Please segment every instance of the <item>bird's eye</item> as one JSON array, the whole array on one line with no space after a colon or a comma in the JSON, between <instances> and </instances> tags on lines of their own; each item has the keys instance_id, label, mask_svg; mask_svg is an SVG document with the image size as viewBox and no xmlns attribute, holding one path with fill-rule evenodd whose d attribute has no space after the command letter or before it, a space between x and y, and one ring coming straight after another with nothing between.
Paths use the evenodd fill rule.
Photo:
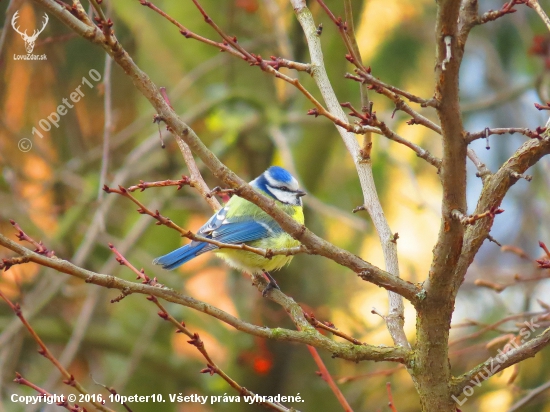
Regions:
<instances>
[{"instance_id":1,"label":"bird's eye","mask_svg":"<svg viewBox=\"0 0 550 412\"><path fill-rule=\"evenodd\" d=\"M284 187L280 187L280 190L286 191L287 192L291 190L287 187L283 186Z\"/></svg>"}]
</instances>

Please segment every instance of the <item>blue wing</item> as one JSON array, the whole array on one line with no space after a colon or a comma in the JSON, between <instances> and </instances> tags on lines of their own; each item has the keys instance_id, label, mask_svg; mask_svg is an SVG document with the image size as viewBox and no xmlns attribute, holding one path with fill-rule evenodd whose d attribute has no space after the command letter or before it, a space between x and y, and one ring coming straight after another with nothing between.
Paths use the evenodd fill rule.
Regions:
<instances>
[{"instance_id":1,"label":"blue wing","mask_svg":"<svg viewBox=\"0 0 550 412\"><path fill-rule=\"evenodd\" d=\"M254 220L242 220L231 222L226 219L227 208L224 208L212 217L198 232L199 235L225 243L234 244L238 244L255 241L272 235L277 231L278 225L274 226L264 222L260 223ZM171 270L178 267L197 256L209 251L218 248L215 246L205 242L193 241L193 242L154 260L153 263L161 265L165 269Z\"/></svg>"}]
</instances>

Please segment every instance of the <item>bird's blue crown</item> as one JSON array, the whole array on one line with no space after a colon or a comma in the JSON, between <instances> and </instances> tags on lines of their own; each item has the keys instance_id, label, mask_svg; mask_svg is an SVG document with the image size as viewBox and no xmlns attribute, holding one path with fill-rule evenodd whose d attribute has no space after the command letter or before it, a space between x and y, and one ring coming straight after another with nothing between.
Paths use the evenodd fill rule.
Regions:
<instances>
[{"instance_id":1,"label":"bird's blue crown","mask_svg":"<svg viewBox=\"0 0 550 412\"><path fill-rule=\"evenodd\" d=\"M277 166L272 166L267 169L266 173L270 175L274 180L284 183L291 183L291 182L293 178L291 174L286 170L281 167Z\"/></svg>"},{"instance_id":2,"label":"bird's blue crown","mask_svg":"<svg viewBox=\"0 0 550 412\"><path fill-rule=\"evenodd\" d=\"M272 193L270 189L273 183L277 183L281 185L290 184L293 180L292 175L286 170L281 167L277 166L270 166L265 172L252 182L253 186L257 187L271 196L275 197Z\"/></svg>"}]
</instances>

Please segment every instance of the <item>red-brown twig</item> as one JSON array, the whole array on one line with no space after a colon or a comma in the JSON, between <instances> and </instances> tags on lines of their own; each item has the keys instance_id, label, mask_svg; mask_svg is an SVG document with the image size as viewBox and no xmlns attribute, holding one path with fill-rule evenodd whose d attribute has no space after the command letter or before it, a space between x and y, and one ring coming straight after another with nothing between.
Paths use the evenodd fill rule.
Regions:
<instances>
[{"instance_id":1,"label":"red-brown twig","mask_svg":"<svg viewBox=\"0 0 550 412\"><path fill-rule=\"evenodd\" d=\"M359 69L366 70L363 64L357 49L353 46L353 42L348 33L348 25L347 21L343 21L342 17L336 17L322 0L316 0L319 4L325 11L329 17L335 24L337 27L346 47L348 54L345 56L348 61L353 64Z\"/></svg>"},{"instance_id":2,"label":"red-brown twig","mask_svg":"<svg viewBox=\"0 0 550 412\"><path fill-rule=\"evenodd\" d=\"M500 214L504 212L504 210L496 207L496 206L485 212L478 214L467 216L462 213L456 209L452 211L452 217L460 222L465 225L472 225L477 221L484 218L489 217L494 220L495 215Z\"/></svg>"},{"instance_id":3,"label":"red-brown twig","mask_svg":"<svg viewBox=\"0 0 550 412\"><path fill-rule=\"evenodd\" d=\"M219 34L224 38L224 42L217 42L199 35L191 31L151 2L143 0L139 0L141 4L151 9L169 21L177 27L182 35L187 38L191 38L219 49L220 51L229 53L236 57L246 61L252 65L259 65L257 58L253 53L249 53L241 46L237 44L236 38L225 35L217 25L215 26ZM274 56L270 56L270 60L262 60L262 64L268 65L277 70L281 67L307 72L311 72L311 66L307 64L292 61ZM200 5L195 3L207 21L210 25L216 24L206 14ZM230 41L225 40L226 38Z\"/></svg>"},{"instance_id":4,"label":"red-brown twig","mask_svg":"<svg viewBox=\"0 0 550 412\"><path fill-rule=\"evenodd\" d=\"M308 314L309 313L304 312L304 316L310 323L314 327L319 329L323 329L328 331L335 335L347 340L356 345L363 345L363 343L356 339L350 336L345 333L338 330L332 323L326 322L321 322L315 318L312 313Z\"/></svg>"},{"instance_id":5,"label":"red-brown twig","mask_svg":"<svg viewBox=\"0 0 550 412\"><path fill-rule=\"evenodd\" d=\"M5 296L0 289L0 297L5 301L29 332L40 348L38 352L52 363L60 372L64 378L63 383L64 383L77 389L80 393L85 394L89 393L74 377L71 373L69 373L53 355L49 350L41 339L25 318L18 303L12 303L10 299ZM97 409L106 412L115 412L96 401L90 401Z\"/></svg>"},{"instance_id":6,"label":"red-brown twig","mask_svg":"<svg viewBox=\"0 0 550 412\"><path fill-rule=\"evenodd\" d=\"M153 286L159 285L160 286L164 286L157 282L157 278L156 277L152 279L148 277L145 273L144 269L139 270L132 265L110 242L109 247L116 257L116 261L132 270L137 276L136 280L137 279L142 279L142 283Z\"/></svg>"},{"instance_id":7,"label":"red-brown twig","mask_svg":"<svg viewBox=\"0 0 550 412\"><path fill-rule=\"evenodd\" d=\"M389 399L388 405L390 408L392 412L397 412L397 410L394 404L394 402L391 389L391 383L387 381L386 386L388 397L388 401Z\"/></svg>"},{"instance_id":8,"label":"red-brown twig","mask_svg":"<svg viewBox=\"0 0 550 412\"><path fill-rule=\"evenodd\" d=\"M179 232L181 236L196 241L209 243L221 248L243 250L254 253L269 259L276 255L282 255L289 256L304 253L308 253L308 249L302 245L296 247L276 250L256 248L243 243L239 244L230 244L221 242L198 235L175 224L172 220L161 215L158 210L154 212L150 210L143 204L133 196L130 193L127 189L121 186L117 189L110 188L105 185L103 189L108 193L115 193L126 197L139 206L138 213L142 214L146 214L157 220L157 224L166 226Z\"/></svg>"},{"instance_id":9,"label":"red-brown twig","mask_svg":"<svg viewBox=\"0 0 550 412\"><path fill-rule=\"evenodd\" d=\"M545 252L547 257L550 259L550 251L547 246L546 246L544 242L540 241L539 242L539 247L541 247L544 251Z\"/></svg>"},{"instance_id":10,"label":"red-brown twig","mask_svg":"<svg viewBox=\"0 0 550 412\"><path fill-rule=\"evenodd\" d=\"M16 235L20 241L26 241L30 243L36 247L35 252L42 255L49 257L53 257L56 253L52 250L48 250L41 241L37 242L32 238L25 233L21 228L14 220L9 220L12 225L18 232Z\"/></svg>"},{"instance_id":11,"label":"red-brown twig","mask_svg":"<svg viewBox=\"0 0 550 412\"><path fill-rule=\"evenodd\" d=\"M286 67L296 69L302 71L311 72L311 66L303 63L293 62L273 56L271 56L271 60L265 60L260 56L247 51L244 47L239 44L236 37L227 35L212 19L201 6L198 1L192 0L203 16L205 20L223 39L223 43L216 42L198 35L194 33L182 25L176 20L149 1L140 0L141 4L150 8L168 20L179 28L181 33L187 38L192 38L218 48L222 51L226 51L239 58L246 61L251 65L260 67L260 69L294 86L309 100L314 104L315 108L310 110L308 114L316 117L320 115L326 117L337 125L351 132L358 134L363 134L368 131L376 133L380 131L374 127L364 126L362 127L344 122L324 108L322 104L301 84L297 78L290 77L278 71L278 67Z\"/></svg>"},{"instance_id":12,"label":"red-brown twig","mask_svg":"<svg viewBox=\"0 0 550 412\"><path fill-rule=\"evenodd\" d=\"M182 176L182 179L178 180L169 180L150 182L145 182L141 179L139 184L126 188L129 192L133 192L139 189L141 192L148 188L157 187L177 186L177 190L183 189L183 186L192 186L190 178L186 176Z\"/></svg>"},{"instance_id":13,"label":"red-brown twig","mask_svg":"<svg viewBox=\"0 0 550 412\"><path fill-rule=\"evenodd\" d=\"M362 77L359 77L348 74L344 77L358 81L361 85L362 106L362 113L352 108L350 103L346 103L341 106L352 109L351 115L360 119L359 124L363 126L375 126L380 128L380 125L371 120L372 104L366 96L367 90L362 89L367 82L371 85L366 89L373 88L378 92L385 95L393 101L396 106L396 110L402 110L407 113L413 118L408 124L422 124L441 134L441 128L418 113L408 106L399 96L397 92L401 93L411 98L425 106L432 105L433 99L429 101L418 97L377 80L375 84L371 83L367 80L376 79L371 74L370 68L366 68L363 64L353 31L353 22L349 23L334 15L323 0L317 0L319 4L324 10L337 27L347 49L346 59L356 66L356 72ZM419 155L429 154L428 152L409 142L397 135L386 127L386 132L381 129L383 134L387 137L400 143L405 144L412 149L421 157L429 161L433 159L429 156L425 157ZM372 146L370 130L365 129L363 132L365 136L361 152L362 156L366 159L370 158L370 153ZM347 2L345 5L348 18L351 18L351 5ZM429 162L439 169L435 162ZM345 129L349 131L357 132L347 129ZM312 112L310 114L316 114Z\"/></svg>"},{"instance_id":14,"label":"red-brown twig","mask_svg":"<svg viewBox=\"0 0 550 412\"><path fill-rule=\"evenodd\" d=\"M223 379L242 396L246 396L255 397L255 394L239 384L225 373L212 359L208 353L203 342L200 338L199 334L191 332L186 326L184 322L179 322L171 315L168 312L155 296L148 296L147 299L155 304L160 310L158 314L161 318L170 322L176 327L178 333L183 333L191 339L187 342L195 347L205 359L207 363L206 368L202 369L199 373L208 373L211 375L217 374ZM267 401L258 403L266 406L278 411L289 411L289 409L280 404Z\"/></svg>"},{"instance_id":15,"label":"red-brown twig","mask_svg":"<svg viewBox=\"0 0 550 412\"><path fill-rule=\"evenodd\" d=\"M477 24L483 24L488 22L493 21L505 15L514 13L518 10L514 8L515 5L524 4L527 2L524 0L510 0L509 2L504 4L501 9L495 11L491 10L485 13L478 18Z\"/></svg>"},{"instance_id":16,"label":"red-brown twig","mask_svg":"<svg viewBox=\"0 0 550 412\"><path fill-rule=\"evenodd\" d=\"M538 267L543 268L550 268L550 252L546 245L541 241L539 241L539 245L544 251L545 252L548 259L542 259L536 260Z\"/></svg>"},{"instance_id":17,"label":"red-brown twig","mask_svg":"<svg viewBox=\"0 0 550 412\"><path fill-rule=\"evenodd\" d=\"M367 83L390 91L405 98L410 101L418 104L422 107L437 107L438 102L434 99L424 99L406 91L396 87L388 84L378 79L372 75L370 70L368 67L365 71L357 71L358 77L347 75L346 77L354 80Z\"/></svg>"},{"instance_id":18,"label":"red-brown twig","mask_svg":"<svg viewBox=\"0 0 550 412\"><path fill-rule=\"evenodd\" d=\"M414 151L418 156L434 166L439 170L441 164L441 160L434 156L429 152L421 147L409 141L397 134L392 130L383 122L377 119L376 113L361 113L348 102L340 105L351 110L350 116L355 117L359 119L359 125L365 127L366 125L373 126L379 129L382 134L389 139L404 145ZM400 108L410 114L415 122L409 124L421 124L441 134L441 128L426 118L413 111L403 100L393 93L388 91L380 91L396 102L396 110Z\"/></svg>"},{"instance_id":19,"label":"red-brown twig","mask_svg":"<svg viewBox=\"0 0 550 412\"><path fill-rule=\"evenodd\" d=\"M485 287L493 290L499 293L509 287L524 282L537 281L550 278L550 273L546 273L541 275L527 276L522 276L518 274L515 274L512 280L506 283L499 283L482 279L475 280L474 284L477 286ZM524 250L516 246L505 245L501 247L502 251L512 252L521 258L531 262L538 268L546 269L550 268L550 251L543 242L539 241L539 245L545 253L547 258L538 259L534 259L527 254Z\"/></svg>"},{"instance_id":20,"label":"red-brown twig","mask_svg":"<svg viewBox=\"0 0 550 412\"><path fill-rule=\"evenodd\" d=\"M317 351L314 347L308 345L307 347L319 369L317 373L329 386L338 400L341 405L346 412L353 412L349 404L337 385L336 384L333 379Z\"/></svg>"},{"instance_id":21,"label":"red-brown twig","mask_svg":"<svg viewBox=\"0 0 550 412\"><path fill-rule=\"evenodd\" d=\"M423 116L413 109L401 98L399 94L389 88L384 87L379 84L370 84L369 89L385 96L395 103L395 107L394 112L400 110L410 115L412 119L407 122L408 125L416 125L414 124L422 125L440 134L442 133L441 126L437 125L427 118ZM357 78L348 74L344 77L355 79Z\"/></svg>"},{"instance_id":22,"label":"red-brown twig","mask_svg":"<svg viewBox=\"0 0 550 412\"><path fill-rule=\"evenodd\" d=\"M106 40L111 44L113 31L112 29L113 23L111 19L107 19L100 5L102 1L96 0L90 0L90 3L94 9L97 15L94 19L99 29L104 33Z\"/></svg>"},{"instance_id":23,"label":"red-brown twig","mask_svg":"<svg viewBox=\"0 0 550 412\"><path fill-rule=\"evenodd\" d=\"M30 262L30 258L24 256L22 257L4 258L0 263L0 270L8 271L11 267L18 264L22 264Z\"/></svg>"},{"instance_id":24,"label":"red-brown twig","mask_svg":"<svg viewBox=\"0 0 550 412\"><path fill-rule=\"evenodd\" d=\"M219 187L221 186L216 186L207 194L208 198L216 195L220 195L229 197L229 195L237 194L238 190L236 189L226 189Z\"/></svg>"},{"instance_id":25,"label":"red-brown twig","mask_svg":"<svg viewBox=\"0 0 550 412\"><path fill-rule=\"evenodd\" d=\"M27 386L33 389L39 393L43 396L50 399L54 399L54 397L60 397L63 399L55 403L60 406L72 412L86 412L85 408L80 407L76 404L73 406L66 400L64 395L53 395L48 392L42 388L36 385L24 378L22 376L20 373L16 372L16 377L13 381L21 385Z\"/></svg>"}]
</instances>

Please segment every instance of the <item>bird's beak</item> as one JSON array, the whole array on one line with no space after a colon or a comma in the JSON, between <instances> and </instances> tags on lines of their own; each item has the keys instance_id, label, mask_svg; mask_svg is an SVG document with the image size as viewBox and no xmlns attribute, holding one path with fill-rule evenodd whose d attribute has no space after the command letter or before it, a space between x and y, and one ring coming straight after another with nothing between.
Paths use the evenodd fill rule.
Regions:
<instances>
[{"instance_id":1,"label":"bird's beak","mask_svg":"<svg viewBox=\"0 0 550 412\"><path fill-rule=\"evenodd\" d=\"M301 197L306 195L307 194L306 192L301 190L298 190L294 193L296 193L296 196Z\"/></svg>"}]
</instances>

